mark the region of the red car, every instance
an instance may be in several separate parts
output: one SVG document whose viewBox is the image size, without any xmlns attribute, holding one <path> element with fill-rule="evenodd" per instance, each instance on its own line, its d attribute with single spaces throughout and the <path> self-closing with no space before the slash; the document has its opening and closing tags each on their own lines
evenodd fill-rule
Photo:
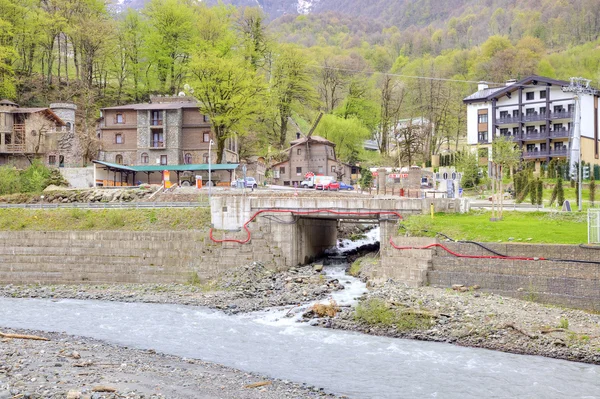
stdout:
<svg viewBox="0 0 600 399">
<path fill-rule="evenodd" d="M 335 191 L 339 191 L 340 189 L 340 183 L 337 181 L 331 181 L 327 183 L 326 183 L 323 188 L 324 190 Z"/>
</svg>

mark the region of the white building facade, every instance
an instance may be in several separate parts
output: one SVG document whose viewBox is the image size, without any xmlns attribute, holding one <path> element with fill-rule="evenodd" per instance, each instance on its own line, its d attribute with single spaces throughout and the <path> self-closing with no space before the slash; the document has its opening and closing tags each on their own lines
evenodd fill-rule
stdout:
<svg viewBox="0 0 600 399">
<path fill-rule="evenodd" d="M 523 152 L 522 159 L 529 161 L 534 161 L 538 172 L 543 164 L 547 164 L 553 159 L 568 159 L 571 155 L 570 151 L 575 131 L 575 94 L 562 89 L 569 86 L 569 82 L 538 76 L 531 76 L 519 81 L 508 81 L 505 87 L 490 88 L 483 82 L 479 84 L 478 91 L 463 100 L 467 105 L 467 136 L 468 144 L 488 149 L 488 154 L 491 159 L 491 144 L 495 137 L 504 136 L 519 145 Z M 599 96 L 591 94 L 586 94 L 581 96 L 581 153 L 583 161 L 594 164 L 599 163 L 600 147 L 598 122 L 600 116 L 598 107 Z"/>
</svg>

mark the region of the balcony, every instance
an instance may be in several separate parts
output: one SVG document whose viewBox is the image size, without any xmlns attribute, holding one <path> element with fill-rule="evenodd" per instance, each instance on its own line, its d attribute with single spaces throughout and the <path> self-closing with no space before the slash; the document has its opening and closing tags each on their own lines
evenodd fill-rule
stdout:
<svg viewBox="0 0 600 399">
<path fill-rule="evenodd" d="M 546 117 L 545 113 L 543 114 L 539 114 L 536 112 L 532 114 L 525 114 L 523 117 L 523 122 L 528 122 L 541 121 L 546 119 Z"/>
<path fill-rule="evenodd" d="M 568 153 L 568 149 L 567 147 L 563 147 L 561 148 L 557 148 L 550 151 L 550 156 L 553 157 L 566 157 Z"/>
<path fill-rule="evenodd" d="M 521 140 L 520 135 L 506 134 L 501 134 L 498 136 L 496 136 L 496 138 L 500 137 L 504 137 L 506 140 L 513 141 L 519 141 Z"/>
<path fill-rule="evenodd" d="M 533 151 L 524 151 L 523 154 L 523 158 L 526 159 L 532 159 L 546 157 L 550 156 L 550 151 L 546 150 L 537 150 L 537 149 Z"/>
<path fill-rule="evenodd" d="M 479 134 L 481 135 L 478 135 L 478 143 L 481 144 L 487 144 L 489 143 L 488 139 L 488 135 L 487 134 L 483 135 Z"/>
<path fill-rule="evenodd" d="M 537 130 L 535 130 L 531 132 L 525 132 L 522 137 L 522 140 L 528 141 L 531 140 L 544 140 L 548 138 L 549 136 L 547 132 L 543 131 L 541 132 L 536 129 Z"/>
<path fill-rule="evenodd" d="M 570 129 L 562 128 L 564 129 L 555 130 L 551 131 L 551 138 L 569 138 L 571 135 L 572 131 Z"/>
<path fill-rule="evenodd" d="M 4 146 L 0 146 L 0 152 L 9 153 L 24 153 L 26 150 L 26 145 L 24 144 L 5 144 Z"/>
<path fill-rule="evenodd" d="M 162 127 L 163 123 L 163 120 L 161 119 L 151 119 L 150 122 L 151 127 Z"/>
<path fill-rule="evenodd" d="M 521 122 L 521 120 L 520 116 L 512 116 L 508 115 L 510 116 L 501 117 L 497 118 L 496 122 L 498 125 L 511 124 L 516 124 Z"/>
<path fill-rule="evenodd" d="M 550 119 L 572 119 L 573 112 L 567 111 L 561 111 L 559 112 L 552 112 L 550 115 Z"/>
<path fill-rule="evenodd" d="M 160 149 L 165 148 L 165 144 L 164 141 L 151 141 L 151 149 Z"/>
</svg>

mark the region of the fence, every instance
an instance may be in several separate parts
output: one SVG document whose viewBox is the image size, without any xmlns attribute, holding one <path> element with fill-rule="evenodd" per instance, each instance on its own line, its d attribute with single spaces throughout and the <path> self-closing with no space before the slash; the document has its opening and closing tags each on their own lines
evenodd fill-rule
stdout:
<svg viewBox="0 0 600 399">
<path fill-rule="evenodd" d="M 593 244 L 600 244 L 600 208 L 593 209 L 588 209 L 588 243 Z"/>
<path fill-rule="evenodd" d="M 148 208 L 170 208 L 210 207 L 209 202 L 116 202 L 112 203 L 108 202 L 98 202 L 96 203 L 48 203 L 26 204 L 0 204 L 0 208 L 16 208 L 39 209 L 75 208 L 86 209 L 125 209 Z"/>
</svg>

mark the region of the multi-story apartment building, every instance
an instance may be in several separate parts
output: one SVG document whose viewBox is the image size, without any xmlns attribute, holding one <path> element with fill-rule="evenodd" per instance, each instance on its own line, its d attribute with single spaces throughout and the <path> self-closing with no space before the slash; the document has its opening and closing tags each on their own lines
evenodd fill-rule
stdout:
<svg viewBox="0 0 600 399">
<path fill-rule="evenodd" d="M 9 164 L 22 168 L 27 167 L 33 159 L 38 159 L 47 166 L 54 167 L 77 167 L 82 166 L 83 161 L 77 138 L 75 134 L 75 115 L 76 105 L 68 103 L 61 103 L 51 104 L 49 108 L 24 108 L 15 103 L 8 100 L 0 100 L 0 165 Z"/>
<path fill-rule="evenodd" d="M 575 99 L 573 93 L 563 91 L 563 87 L 569 87 L 569 82 L 538 76 L 531 76 L 519 81 L 508 81 L 504 87 L 489 88 L 485 82 L 479 84 L 478 91 L 463 100 L 467 105 L 467 139 L 469 144 L 488 149 L 488 153 L 491 157 L 491 144 L 495 137 L 504 136 L 518 144 L 522 150 L 522 159 L 535 162 L 537 170 L 552 159 L 566 159 L 571 156 L 570 151 L 574 130 Z M 581 148 L 582 158 L 584 162 L 598 163 L 599 155 L 599 134 L 598 130 L 599 110 L 599 99 L 597 95 L 588 94 L 581 97 Z"/>
<path fill-rule="evenodd" d="M 196 99 L 178 96 L 170 97 L 151 97 L 151 103 L 133 104 L 103 108 L 99 131 L 102 149 L 99 155 L 99 160 L 122 165 L 165 165 L 208 164 L 209 148 L 211 139 L 216 143 L 208 117 L 200 113 Z M 237 139 L 227 139 L 224 154 L 224 162 L 238 163 Z M 216 145 L 212 144 L 211 163 L 221 163 L 217 158 Z"/>
</svg>

